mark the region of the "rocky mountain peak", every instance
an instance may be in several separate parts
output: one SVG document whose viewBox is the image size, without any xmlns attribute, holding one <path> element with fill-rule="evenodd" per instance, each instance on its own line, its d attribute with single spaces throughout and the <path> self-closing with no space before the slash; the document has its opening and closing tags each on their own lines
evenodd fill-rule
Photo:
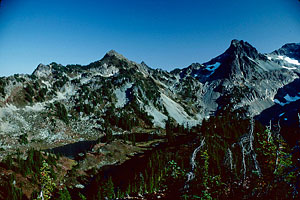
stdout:
<svg viewBox="0 0 300 200">
<path fill-rule="evenodd" d="M 111 50 L 107 52 L 105 56 L 106 57 L 114 57 L 121 60 L 127 60 L 125 57 L 114 50 Z"/>
<path fill-rule="evenodd" d="M 288 43 L 284 45 L 280 48 L 283 49 L 288 49 L 292 51 L 299 51 L 300 47 L 300 43 Z"/>
<path fill-rule="evenodd" d="M 242 80 L 244 78 L 249 78 L 258 72 L 257 67 L 257 60 L 266 60 L 266 57 L 258 52 L 254 47 L 247 42 L 241 40 L 233 39 L 228 49 L 224 53 L 208 62 L 203 64 L 209 72 L 209 76 L 204 80 L 212 80 L 228 78 L 231 79 L 238 79 Z"/>
<path fill-rule="evenodd" d="M 300 43 L 289 43 L 282 46 L 282 47 L 277 50 L 273 52 L 272 53 L 272 54 L 279 55 L 284 55 L 291 58 L 298 60 L 300 60 Z"/>
<path fill-rule="evenodd" d="M 225 53 L 228 54 L 232 55 L 247 56 L 253 59 L 255 59 L 259 57 L 259 52 L 251 45 L 249 43 L 242 40 L 239 40 L 235 39 L 231 41 L 231 45 L 230 46 L 226 51 Z"/>
<path fill-rule="evenodd" d="M 232 47 L 233 46 L 237 46 L 242 44 L 243 43 L 245 42 L 242 40 L 233 39 L 231 42 Z"/>
<path fill-rule="evenodd" d="M 142 60 L 141 65 L 148 67 L 150 67 L 143 61 Z"/>
<path fill-rule="evenodd" d="M 95 62 L 93 62 L 88 65 L 87 66 L 88 69 L 100 70 L 101 72 L 101 74 L 111 74 L 111 71 L 114 71 L 113 75 L 114 74 L 119 71 L 119 68 L 128 69 L 132 64 L 132 62 L 130 61 L 122 55 L 117 52 L 115 50 L 111 50 L 107 52 L 102 59 Z"/>
<path fill-rule="evenodd" d="M 34 70 L 33 75 L 37 76 L 38 77 L 45 77 L 49 76 L 52 72 L 52 68 L 51 65 L 45 65 L 40 63 L 36 69 Z"/>
</svg>

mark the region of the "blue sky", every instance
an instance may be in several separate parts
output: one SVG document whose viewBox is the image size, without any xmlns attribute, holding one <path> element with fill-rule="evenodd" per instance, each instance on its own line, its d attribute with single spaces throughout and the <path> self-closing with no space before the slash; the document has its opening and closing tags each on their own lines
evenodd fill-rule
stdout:
<svg viewBox="0 0 300 200">
<path fill-rule="evenodd" d="M 48 64 L 54 61 L 63 64 L 86 64 L 101 59 L 107 51 L 113 49 L 122 54 L 126 57 L 137 62 L 145 61 L 150 67 L 170 70 L 176 68 L 186 67 L 194 62 L 203 63 L 220 54 L 229 46 L 232 39 L 242 39 L 247 41 L 257 48 L 260 52 L 270 52 L 289 42 L 300 42 L 300 2 L 296 0 L 186 0 L 153 0 L 149 1 L 143 0 L 87 0 L 83 1 L 75 0 L 3 0 L 0 7 L 0 76 L 5 76 L 17 73 L 32 73 L 39 63 Z"/>
</svg>

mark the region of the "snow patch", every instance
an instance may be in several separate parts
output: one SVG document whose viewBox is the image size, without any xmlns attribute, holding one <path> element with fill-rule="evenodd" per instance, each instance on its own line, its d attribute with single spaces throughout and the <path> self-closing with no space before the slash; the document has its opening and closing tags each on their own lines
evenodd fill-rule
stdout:
<svg viewBox="0 0 300 200">
<path fill-rule="evenodd" d="M 297 95 L 293 97 L 288 94 L 284 96 L 284 99 L 288 102 L 283 103 L 285 102 L 281 102 L 277 99 L 274 99 L 274 102 L 282 106 L 289 104 L 292 102 L 294 102 L 298 100 L 300 100 L 300 96 L 297 96 Z"/>
<path fill-rule="evenodd" d="M 278 104 L 282 106 L 286 105 L 288 103 L 283 103 L 278 100 L 279 99 L 274 99 L 274 103 Z"/>
<path fill-rule="evenodd" d="M 288 57 L 285 57 L 285 60 L 290 63 L 296 65 L 300 66 L 300 64 L 298 60 L 292 59 Z"/>
<path fill-rule="evenodd" d="M 283 60 L 291 64 L 300 66 L 300 64 L 298 60 L 293 59 L 286 56 L 278 56 L 278 59 Z"/>
<path fill-rule="evenodd" d="M 293 70 L 298 68 L 295 67 L 289 67 L 283 66 L 281 67 L 289 70 Z"/>
<path fill-rule="evenodd" d="M 221 64 L 220 62 L 216 62 L 216 63 L 211 65 L 207 65 L 205 69 L 208 71 L 210 71 L 210 74 L 209 74 L 205 76 L 210 76 L 214 73 L 216 69 L 218 69 Z"/>
<path fill-rule="evenodd" d="M 285 95 L 284 99 L 289 102 L 293 102 L 299 100 L 300 98 L 299 96 L 297 96 L 293 97 L 288 94 L 286 95 Z"/>
<path fill-rule="evenodd" d="M 206 70 L 210 71 L 214 71 L 222 64 L 219 62 L 214 63 L 216 64 L 208 65 L 206 66 Z"/>
</svg>

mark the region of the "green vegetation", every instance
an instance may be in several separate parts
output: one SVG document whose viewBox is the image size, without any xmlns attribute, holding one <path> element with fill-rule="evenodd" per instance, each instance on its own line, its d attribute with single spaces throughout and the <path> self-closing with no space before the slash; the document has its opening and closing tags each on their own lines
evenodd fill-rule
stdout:
<svg viewBox="0 0 300 200">
<path fill-rule="evenodd" d="M 49 196 L 53 191 L 50 186 L 53 186 L 53 182 L 56 178 L 56 174 L 54 171 L 54 167 L 56 167 L 56 161 L 59 158 L 50 154 L 47 156 L 39 151 L 31 149 L 26 153 L 26 159 L 23 159 L 19 151 L 14 155 L 8 155 L 0 164 L 0 169 L 5 170 L 9 170 L 13 171 L 12 175 L 8 177 L 9 180 L 3 185 L 0 184 L 0 191 L 10 191 L 6 193 L 0 193 L 0 199 L 12 199 L 19 200 L 24 199 L 23 182 L 17 181 L 16 175 L 26 177 L 31 184 L 35 184 L 40 185 L 43 190 L 45 195 Z M 35 191 L 32 198 L 38 198 L 39 192 Z M 44 200 L 48 197 L 44 196 Z"/>
<path fill-rule="evenodd" d="M 144 109 L 140 108 L 139 104 L 138 104 L 136 99 L 134 98 L 130 104 L 128 105 L 128 109 L 130 109 L 130 107 L 137 116 L 139 118 L 143 120 L 145 124 L 149 126 L 150 127 L 154 126 L 153 125 L 153 121 L 152 123 L 153 117 L 148 114 Z"/>
<path fill-rule="evenodd" d="M 19 138 L 19 143 L 22 144 L 28 144 L 28 140 L 27 137 L 28 137 L 27 133 L 20 135 Z"/>
<path fill-rule="evenodd" d="M 54 62 L 53 61 L 50 65 L 53 67 L 51 68 L 55 71 L 53 73 L 55 77 L 60 77 L 61 75 L 61 74 L 70 72 L 72 70 L 68 67 L 66 67 L 60 64 L 58 64 Z"/>
<path fill-rule="evenodd" d="M 186 171 L 179 166 L 174 160 L 172 160 L 167 163 L 166 168 L 165 174 L 162 180 L 162 187 L 165 191 L 167 200 L 169 198 L 176 197 L 180 198 L 182 194 L 181 190 L 184 186 L 185 182 L 185 179 Z"/>
<path fill-rule="evenodd" d="M 140 126 L 144 127 L 145 125 L 149 127 L 153 127 L 153 117 L 151 116 L 134 101 L 130 102 L 132 103 L 126 105 L 123 109 L 117 109 L 113 106 L 109 107 L 105 113 L 104 120 L 112 126 L 115 126 L 121 128 L 125 130 L 131 131 L 133 127 Z M 116 113 L 117 110 L 120 113 Z"/>
<path fill-rule="evenodd" d="M 59 195 L 59 199 L 62 200 L 71 200 L 72 199 L 70 194 L 67 188 L 63 188 L 65 189 L 59 191 L 58 193 Z M 80 199 L 85 200 L 83 198 Z"/>
<path fill-rule="evenodd" d="M 5 97 L 6 93 L 5 95 L 5 90 L 6 82 L 4 78 L 0 78 L 0 95 L 3 97 Z"/>
<path fill-rule="evenodd" d="M 169 120 L 167 120 L 165 125 L 166 135 L 167 138 L 169 143 L 173 143 L 174 141 L 174 124 L 172 124 L 170 118 L 167 119 Z"/>
<path fill-rule="evenodd" d="M 55 90 L 59 90 L 61 88 L 66 84 L 69 79 L 69 78 L 63 75 L 64 76 L 61 76 L 55 83 L 54 81 L 53 87 Z"/>
<path fill-rule="evenodd" d="M 155 83 L 153 79 L 138 79 L 135 83 L 136 87 L 137 86 L 139 94 L 140 94 L 139 96 L 143 97 L 144 95 L 142 94 L 145 94 L 146 98 L 148 98 L 144 100 L 148 100 L 151 102 L 157 107 L 161 107 L 159 103 L 160 95 L 159 89 Z M 147 101 L 146 101 L 147 103 L 149 102 Z"/>
<path fill-rule="evenodd" d="M 26 81 L 22 76 L 21 78 L 19 74 L 15 74 L 13 75 L 16 81 L 19 82 L 25 82 Z"/>
<path fill-rule="evenodd" d="M 49 165 L 44 159 L 42 162 L 42 166 L 40 170 L 40 176 L 41 192 L 41 196 L 38 197 L 37 200 L 42 200 L 40 199 L 49 200 L 53 196 L 53 192 L 56 187 L 56 185 L 53 178 L 51 177 L 51 173 Z"/>
<path fill-rule="evenodd" d="M 24 87 L 25 93 L 25 100 L 29 102 L 29 103 L 33 103 L 33 99 L 34 95 L 35 95 L 34 90 L 30 84 L 28 84 L 28 85 Z"/>
<path fill-rule="evenodd" d="M 56 116 L 61 120 L 67 124 L 69 123 L 68 112 L 64 105 L 65 104 L 63 104 L 59 102 L 55 102 L 54 104 L 56 109 Z"/>
<path fill-rule="evenodd" d="M 219 199 L 223 197 L 224 197 L 225 187 L 224 189 L 225 184 L 222 182 L 221 177 L 220 175 L 215 175 L 215 173 L 211 170 L 212 164 L 210 161 L 211 160 L 207 149 L 206 149 L 202 151 L 201 151 L 195 174 L 195 178 L 190 184 L 189 182 L 190 187 L 188 192 L 183 196 L 188 199 L 195 199 L 199 198 L 204 199 Z"/>
<path fill-rule="evenodd" d="M 194 79 L 191 77 L 185 77 L 187 78 L 183 79 L 182 83 L 182 87 L 184 87 L 180 90 L 179 94 L 181 95 L 182 99 L 187 100 L 185 99 L 191 100 L 192 100 L 192 101 L 197 99 L 197 98 L 194 92 L 192 91 L 196 91 L 201 89 L 200 86 L 201 85 L 195 85 L 194 83 Z"/>
<path fill-rule="evenodd" d="M 255 123 L 253 129 L 253 152 L 248 149 L 246 154 L 240 142 L 245 137 L 249 137 L 249 128 L 251 125 L 251 121 L 232 115 L 222 115 L 224 116 L 211 117 L 211 119 L 203 122 L 202 126 L 193 127 L 190 131 L 194 133 L 201 133 L 201 136 L 205 138 L 205 146 L 200 150 L 196 159 L 196 167 L 194 170 L 195 177 L 192 181 L 188 183 L 189 187 L 185 190 L 186 180 L 186 174 L 189 169 L 188 162 L 192 152 L 190 152 L 188 157 L 181 151 L 177 149 L 176 153 L 159 152 L 153 153 L 150 157 L 147 164 L 142 170 L 138 170 L 128 178 L 127 184 L 120 186 L 118 180 L 113 177 L 108 182 L 104 181 L 104 188 L 110 187 L 109 191 L 114 191 L 113 198 L 122 198 L 127 195 L 132 196 L 136 196 L 139 194 L 145 196 L 163 191 L 164 197 L 168 199 L 227 199 L 236 198 L 240 199 L 257 198 L 272 199 L 275 197 L 281 199 L 291 199 L 295 193 L 292 186 L 296 184 L 296 175 L 298 172 L 292 170 L 294 163 L 288 146 L 280 136 L 276 136 L 270 130 L 266 129 L 258 123 Z M 166 130 L 168 141 L 176 141 L 175 131 L 183 133 L 188 131 L 183 128 L 172 124 L 170 118 L 166 125 Z M 257 171 L 254 161 L 254 152 L 261 171 Z M 103 193 L 98 193 L 97 199 L 104 199 Z M 243 164 L 243 151 L 245 154 L 245 167 Z M 250 148 L 248 140 L 244 148 Z M 233 157 L 228 157 L 229 149 Z M 100 183 L 104 178 L 98 177 Z M 228 162 L 232 162 L 232 170 L 230 166 Z"/>
<path fill-rule="evenodd" d="M 8 180 L 3 186 L 0 186 L 0 198 L 3 197 L 3 199 L 18 200 L 20 200 L 24 198 L 24 195 L 22 191 L 19 187 L 16 186 L 16 176 L 14 172 L 13 174 L 9 175 Z"/>
<path fill-rule="evenodd" d="M 87 190 L 80 190 L 56 186 L 57 166 L 57 157 L 50 155 L 46 155 L 32 149 L 28 151 L 26 159 L 21 158 L 20 152 L 9 156 L 0 164 L 0 168 L 14 171 L 7 179 L 5 185 L 0 185 L 0 190 L 10 188 L 7 194 L 0 193 L 1 197 L 12 199 L 20 199 L 24 198 L 22 186 L 18 180 L 16 184 L 16 177 L 21 175 L 40 187 L 32 196 L 38 200 L 42 191 L 44 199 L 64 199 L 68 200 L 73 198 L 80 199 L 111 199 L 142 196 L 150 199 L 159 194 L 166 199 L 290 199 L 295 198 L 298 172 L 297 163 L 297 158 L 282 137 L 252 120 L 242 118 L 240 114 L 222 114 L 203 121 L 201 125 L 189 129 L 177 124 L 170 117 L 166 122 L 166 140 L 165 147 L 155 149 L 147 152 L 141 157 L 137 156 L 119 166 L 111 166 L 110 170 L 100 171 L 95 177 Z M 135 119 L 130 113 L 136 112 L 133 104 L 127 104 L 124 112 L 114 113 L 115 107 L 106 111 L 104 128 L 107 143 L 114 140 L 112 126 L 122 127 L 129 130 L 146 122 L 140 117 Z M 191 171 L 190 158 L 202 138 L 205 142 L 195 156 L 195 164 Z M 120 139 L 131 141 L 135 145 L 135 134 L 129 134 Z M 28 135 L 24 134 L 18 140 L 25 145 Z M 187 172 L 193 172 L 194 178 L 187 181 Z M 75 176 L 78 169 L 73 169 L 67 176 Z M 55 108 L 63 109 L 59 103 L 55 103 Z M 132 119 L 136 120 L 135 124 L 129 126 Z M 119 122 L 122 117 L 125 122 Z"/>
<path fill-rule="evenodd" d="M 270 195 L 279 196 L 283 198 L 292 198 L 293 196 L 294 188 L 289 184 L 296 183 L 296 175 L 298 172 L 298 170 L 291 170 L 294 168 L 294 164 L 292 160 L 292 154 L 290 154 L 288 146 L 285 142 L 280 136 L 275 137 L 268 128 L 264 132 L 260 133 L 256 133 L 256 143 L 255 145 L 257 150 L 258 158 L 259 163 L 264 163 L 261 165 L 261 169 L 263 176 L 255 180 L 256 187 L 255 188 L 256 191 L 270 191 L 265 195 Z"/>
<path fill-rule="evenodd" d="M 47 88 L 43 88 L 39 90 L 35 97 L 35 98 L 38 102 L 42 102 L 45 101 L 46 95 L 48 91 L 48 89 Z"/>
<path fill-rule="evenodd" d="M 75 101 L 75 103 L 74 110 L 78 113 L 82 112 L 83 113 L 87 115 L 88 115 L 95 112 L 95 107 L 103 103 L 103 99 L 109 94 L 102 95 L 100 94 L 104 91 L 101 89 L 99 89 L 94 91 L 90 90 L 89 86 L 86 84 L 83 85 L 79 87 L 81 88 L 78 91 L 79 97 L 78 99 L 74 99 Z M 108 99 L 113 97 L 109 96 Z M 104 90 L 108 90 L 110 89 L 106 89 Z"/>
<path fill-rule="evenodd" d="M 109 199 L 116 198 L 123 198 L 128 195 L 134 195 L 148 193 L 153 193 L 154 191 L 158 191 L 161 186 L 161 182 L 166 171 L 165 166 L 168 162 L 164 154 L 160 154 L 163 152 L 156 152 L 151 155 L 149 160 L 143 167 L 139 168 L 141 170 L 129 172 L 131 174 L 122 174 L 121 176 L 126 177 L 126 183 L 120 184 L 118 179 L 121 177 L 113 177 L 109 176 L 107 179 L 100 174 L 96 177 L 96 181 L 92 190 L 98 191 L 98 193 L 93 195 L 87 196 L 92 199 L 105 199 L 105 197 L 109 197 Z M 169 154 L 167 156 L 169 159 Z"/>
<path fill-rule="evenodd" d="M 137 119 L 125 110 L 124 111 L 120 111 L 120 116 L 117 116 L 115 112 L 114 113 L 115 108 L 111 107 L 112 108 L 108 108 L 106 112 L 104 117 L 105 121 L 109 123 L 112 126 L 116 126 L 123 129 L 124 130 L 128 130 L 130 131 L 134 126 L 138 126 L 139 124 L 139 123 L 138 119 Z"/>
</svg>

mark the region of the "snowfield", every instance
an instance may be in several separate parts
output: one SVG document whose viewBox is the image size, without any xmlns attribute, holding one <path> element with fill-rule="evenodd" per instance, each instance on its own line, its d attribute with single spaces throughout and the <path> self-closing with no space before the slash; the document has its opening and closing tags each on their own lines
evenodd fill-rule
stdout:
<svg viewBox="0 0 300 200">
<path fill-rule="evenodd" d="M 293 59 L 286 56 L 278 56 L 278 59 L 283 60 L 291 64 L 295 65 L 300 66 L 300 64 L 298 60 Z"/>
<path fill-rule="evenodd" d="M 274 102 L 282 106 L 289 104 L 292 102 L 294 102 L 298 100 L 300 100 L 300 96 L 296 95 L 297 96 L 293 96 L 295 97 L 288 95 L 290 94 L 288 94 L 284 96 L 285 101 L 286 100 L 285 104 L 284 102 L 280 102 L 278 99 L 274 99 Z M 300 93 L 298 94 L 300 95 Z"/>
<path fill-rule="evenodd" d="M 219 62 L 214 63 L 216 64 L 208 65 L 206 66 L 206 70 L 213 71 L 214 71 L 222 64 Z"/>
<path fill-rule="evenodd" d="M 293 70 L 298 68 L 295 67 L 289 67 L 283 66 L 281 67 L 289 70 Z"/>
<path fill-rule="evenodd" d="M 216 62 L 216 63 L 211 65 L 207 65 L 205 69 L 211 72 L 210 73 L 209 75 L 206 76 L 210 76 L 216 71 L 214 70 L 218 69 L 221 64 L 220 62 Z"/>
</svg>

